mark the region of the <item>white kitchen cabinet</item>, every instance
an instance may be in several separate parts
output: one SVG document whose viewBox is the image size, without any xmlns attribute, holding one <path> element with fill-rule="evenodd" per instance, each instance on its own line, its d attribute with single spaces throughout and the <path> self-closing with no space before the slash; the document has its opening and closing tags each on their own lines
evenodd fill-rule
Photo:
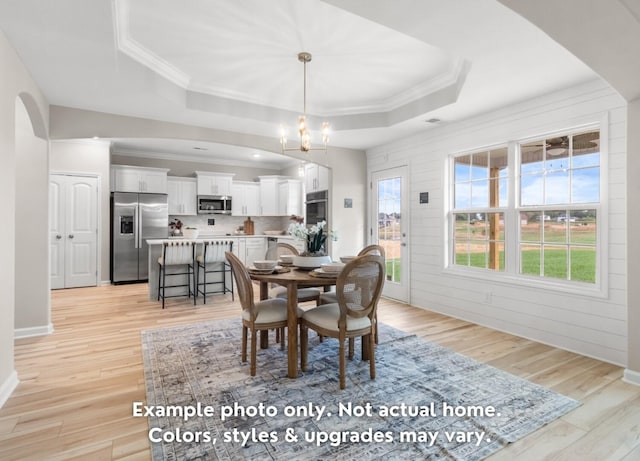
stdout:
<svg viewBox="0 0 640 461">
<path fill-rule="evenodd" d="M 233 249 L 233 253 L 248 267 L 252 266 L 254 261 L 259 260 L 264 260 L 266 252 L 266 238 L 262 237 L 239 237 L 237 240 L 237 246 L 234 241 Z"/>
<path fill-rule="evenodd" d="M 167 193 L 167 177 L 168 169 L 118 165 L 113 165 L 111 168 L 112 177 L 111 178 L 111 190 L 117 192 L 132 192 L 155 193 Z"/>
<path fill-rule="evenodd" d="M 260 185 L 256 182 L 250 182 L 234 181 L 232 187 L 232 216 L 256 216 L 260 215 Z"/>
<path fill-rule="evenodd" d="M 311 163 L 307 163 L 304 167 L 305 188 L 307 193 L 311 192 L 327 190 L 329 189 L 329 169 L 323 166 Z"/>
<path fill-rule="evenodd" d="M 259 176 L 260 184 L 260 209 L 262 216 L 279 216 L 279 182 L 285 177 L 279 176 Z"/>
<path fill-rule="evenodd" d="M 168 177 L 167 182 L 168 202 L 170 215 L 197 215 L 197 183 L 195 178 Z"/>
<path fill-rule="evenodd" d="M 197 195 L 201 195 L 208 196 L 215 195 L 228 196 L 232 195 L 232 186 L 234 174 L 196 171 L 197 181 Z"/>
<path fill-rule="evenodd" d="M 300 180 L 292 179 L 287 179 L 279 181 L 279 191 L 278 195 L 279 199 L 278 215 L 285 216 L 293 215 L 298 216 L 302 216 L 302 183 Z"/>
</svg>

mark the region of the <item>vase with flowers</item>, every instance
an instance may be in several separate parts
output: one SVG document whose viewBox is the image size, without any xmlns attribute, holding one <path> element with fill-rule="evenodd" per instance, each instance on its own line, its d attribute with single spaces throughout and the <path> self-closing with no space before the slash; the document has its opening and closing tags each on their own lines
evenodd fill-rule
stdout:
<svg viewBox="0 0 640 461">
<path fill-rule="evenodd" d="M 178 236 L 182 235 L 182 228 L 183 224 L 180 219 L 176 218 L 173 219 L 173 220 L 169 222 L 169 226 L 171 230 L 171 234 L 175 235 L 173 236 Z"/>
<path fill-rule="evenodd" d="M 326 255 L 326 241 L 328 237 L 337 240 L 337 236 L 334 230 L 326 230 L 326 221 L 320 222 L 313 226 L 308 227 L 297 221 L 290 224 L 288 229 L 288 233 L 297 239 L 305 241 L 306 250 L 299 256 L 294 257 L 293 265 L 303 269 L 312 269 L 320 267 L 322 264 L 331 262 L 330 256 Z"/>
</svg>

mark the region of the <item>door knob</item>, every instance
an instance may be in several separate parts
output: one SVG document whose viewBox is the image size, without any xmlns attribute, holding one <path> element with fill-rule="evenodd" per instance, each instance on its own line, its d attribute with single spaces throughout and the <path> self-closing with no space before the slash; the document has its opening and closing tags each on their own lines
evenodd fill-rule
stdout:
<svg viewBox="0 0 640 461">
<path fill-rule="evenodd" d="M 56 237 L 56 239 L 60 239 L 63 237 L 59 234 L 57 234 Z"/>
<path fill-rule="evenodd" d="M 69 234 L 68 238 L 73 239 L 74 237 L 74 235 L 73 234 Z"/>
</svg>

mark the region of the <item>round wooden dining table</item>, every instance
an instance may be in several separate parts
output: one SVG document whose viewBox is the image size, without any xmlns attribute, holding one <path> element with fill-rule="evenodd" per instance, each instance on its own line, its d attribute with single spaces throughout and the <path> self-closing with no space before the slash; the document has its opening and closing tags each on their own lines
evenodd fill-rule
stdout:
<svg viewBox="0 0 640 461">
<path fill-rule="evenodd" d="M 251 279 L 260 282 L 260 300 L 268 299 L 268 288 L 269 282 L 287 287 L 287 301 L 288 323 L 287 327 L 288 377 L 293 378 L 297 378 L 298 370 L 298 321 L 296 313 L 297 305 L 297 292 L 298 288 L 316 287 L 328 287 L 335 285 L 337 277 L 320 277 L 311 275 L 310 271 L 293 268 L 288 272 L 267 274 L 250 273 Z M 265 345 L 266 336 L 264 336 L 265 340 L 261 340 L 261 345 Z"/>
</svg>

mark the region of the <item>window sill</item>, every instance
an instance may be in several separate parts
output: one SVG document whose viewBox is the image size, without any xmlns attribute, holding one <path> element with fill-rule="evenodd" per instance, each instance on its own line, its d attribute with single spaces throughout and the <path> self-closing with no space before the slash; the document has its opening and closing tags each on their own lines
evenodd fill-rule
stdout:
<svg viewBox="0 0 640 461">
<path fill-rule="evenodd" d="M 450 267 L 443 268 L 443 274 L 467 279 L 472 278 L 477 280 L 511 286 L 519 286 L 529 288 L 534 290 L 555 291 L 560 293 L 580 296 L 590 298 L 595 298 L 607 299 L 608 295 L 607 290 L 602 288 L 599 284 L 593 284 L 581 282 L 565 282 L 558 280 L 552 279 L 510 274 L 503 272 L 490 272 L 487 270 L 456 266 Z"/>
</svg>

